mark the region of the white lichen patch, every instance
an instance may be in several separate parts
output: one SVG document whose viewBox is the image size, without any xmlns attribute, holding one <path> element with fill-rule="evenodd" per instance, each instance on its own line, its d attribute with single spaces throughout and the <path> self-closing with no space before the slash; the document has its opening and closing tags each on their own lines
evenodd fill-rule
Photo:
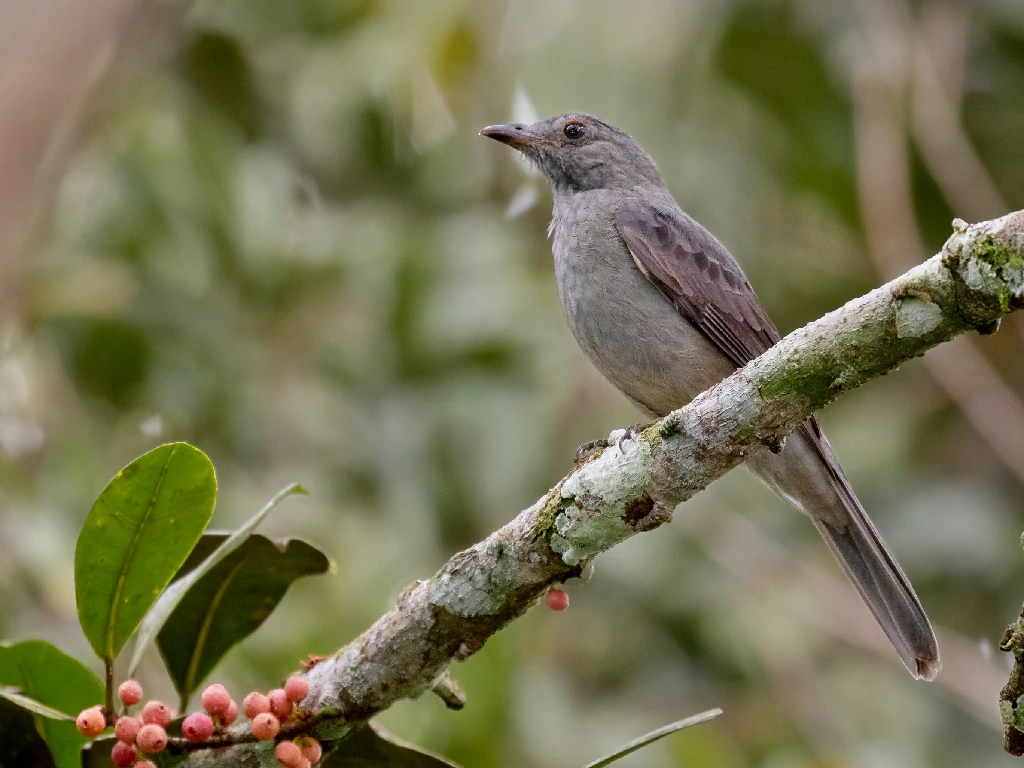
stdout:
<svg viewBox="0 0 1024 768">
<path fill-rule="evenodd" d="M 1019 730 L 1024 729 L 1024 696 L 1020 696 L 1015 702 L 1011 701 L 1001 700 L 999 704 L 1001 719 L 1003 725 Z"/>
<path fill-rule="evenodd" d="M 515 583 L 515 571 L 520 565 L 514 558 L 494 557 L 488 564 L 491 570 L 476 568 L 468 568 L 453 572 L 446 572 L 430 585 L 428 601 L 432 604 L 444 609 L 455 615 L 466 617 L 496 614 L 503 606 L 502 592 L 498 585 Z"/>
<path fill-rule="evenodd" d="M 1024 297 L 1024 272 L 1019 271 L 1003 270 L 1004 279 L 1004 283 L 1009 289 L 1012 294 L 1019 299 Z"/>
<path fill-rule="evenodd" d="M 895 315 L 897 338 L 910 338 L 922 336 L 938 327 L 942 320 L 942 311 L 938 305 L 920 298 L 907 298 L 898 302 Z"/>
<path fill-rule="evenodd" d="M 961 271 L 962 278 L 969 288 L 991 294 L 997 294 L 1004 286 L 1003 280 L 993 267 L 977 258 L 970 258 L 966 264 L 966 269 Z"/>
<path fill-rule="evenodd" d="M 608 445 L 617 445 L 619 440 L 626 435 L 626 430 L 620 428 L 612 431 L 607 439 Z"/>
<path fill-rule="evenodd" d="M 608 549 L 632 535 L 636 532 L 624 521 L 626 501 L 639 495 L 650 481 L 652 460 L 651 446 L 644 442 L 630 442 L 625 455 L 616 448 L 606 450 L 602 455 L 582 467 L 562 484 L 561 497 L 575 501 L 555 518 L 555 532 L 550 541 L 553 550 L 561 555 L 566 565 L 575 565 Z"/>
</svg>

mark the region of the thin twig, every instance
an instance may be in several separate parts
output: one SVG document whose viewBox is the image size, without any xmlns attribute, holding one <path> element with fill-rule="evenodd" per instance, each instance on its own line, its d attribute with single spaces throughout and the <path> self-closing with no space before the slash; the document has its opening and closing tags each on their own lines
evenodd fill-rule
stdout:
<svg viewBox="0 0 1024 768">
<path fill-rule="evenodd" d="M 715 708 L 668 725 L 664 726 L 636 739 L 612 753 L 586 765 L 584 768 L 603 768 L 636 751 L 660 739 L 679 731 L 715 718 L 722 714 L 722 709 Z"/>
</svg>

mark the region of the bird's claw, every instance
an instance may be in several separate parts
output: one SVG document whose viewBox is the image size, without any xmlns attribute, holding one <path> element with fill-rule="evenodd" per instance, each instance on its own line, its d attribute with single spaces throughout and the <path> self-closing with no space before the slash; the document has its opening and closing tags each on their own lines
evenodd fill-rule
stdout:
<svg viewBox="0 0 1024 768">
<path fill-rule="evenodd" d="M 623 444 L 626 440 L 635 442 L 643 431 L 657 423 L 656 421 L 647 423 L 637 423 L 632 425 L 625 430 L 622 436 L 620 436 L 617 442 L 617 446 L 620 452 L 624 453 Z"/>
<path fill-rule="evenodd" d="M 598 439 L 590 441 L 579 446 L 576 451 L 575 462 L 578 465 L 586 462 L 595 451 L 603 450 L 611 445 L 607 439 Z"/>
<path fill-rule="evenodd" d="M 605 449 L 615 444 L 621 453 L 625 453 L 623 445 L 626 441 L 635 441 L 643 431 L 657 423 L 652 422 L 648 423 L 637 423 L 624 430 L 616 441 L 612 432 L 611 440 L 607 439 L 592 440 L 577 447 L 575 460 L 577 465 L 584 463 L 597 451 Z"/>
</svg>

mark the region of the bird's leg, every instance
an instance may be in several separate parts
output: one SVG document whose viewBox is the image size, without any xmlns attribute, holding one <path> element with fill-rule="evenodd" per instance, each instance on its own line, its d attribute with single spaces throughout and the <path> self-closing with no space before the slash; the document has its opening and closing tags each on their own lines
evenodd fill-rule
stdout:
<svg viewBox="0 0 1024 768">
<path fill-rule="evenodd" d="M 643 431 L 658 423 L 658 420 L 647 423 L 636 423 L 627 428 L 622 436 L 617 440 L 617 446 L 621 452 L 625 453 L 622 446 L 625 440 L 635 441 Z"/>
<path fill-rule="evenodd" d="M 578 465 L 585 463 L 596 451 L 605 449 L 611 445 L 607 439 L 599 439 L 590 441 L 579 446 L 576 451 L 575 462 Z"/>
</svg>

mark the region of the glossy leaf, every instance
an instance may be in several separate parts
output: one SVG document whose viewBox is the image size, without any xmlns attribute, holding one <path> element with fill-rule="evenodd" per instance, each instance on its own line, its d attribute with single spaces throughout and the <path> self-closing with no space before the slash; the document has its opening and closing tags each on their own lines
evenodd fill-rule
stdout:
<svg viewBox="0 0 1024 768">
<path fill-rule="evenodd" d="M 72 721 L 82 709 L 102 703 L 104 694 L 103 685 L 95 675 L 77 660 L 49 644 L 41 641 L 28 641 L 0 647 L 0 686 L 18 689 L 22 695 L 47 707 L 69 716 Z M 48 746 L 55 764 L 60 768 L 70 768 L 79 766 L 79 752 L 85 740 L 78 732 L 74 723 L 34 716 L 35 728 Z"/>
<path fill-rule="evenodd" d="M 299 484 L 291 484 L 278 493 L 257 513 L 225 540 L 196 567 L 183 574 L 180 569 L 177 577 L 163 592 L 146 615 L 140 627 L 129 666 L 128 677 L 133 675 L 145 651 L 156 637 L 171 614 L 191 587 L 225 558 L 239 548 L 254 531 L 262 520 L 288 496 L 300 494 L 305 496 L 306 492 Z M 195 549 L 193 555 L 186 562 L 194 561 Z"/>
<path fill-rule="evenodd" d="M 97 499 L 88 516 L 78 540 L 75 557 L 76 598 L 81 626 L 95 653 L 105 660 L 115 657 L 190 553 L 209 521 L 215 502 L 217 485 L 213 465 L 203 452 L 185 443 L 171 443 L 148 452 L 117 473 Z"/>
<path fill-rule="evenodd" d="M 260 768 L 279 768 L 279 764 L 276 759 L 275 752 L 275 742 L 271 741 L 264 741 L 255 745 L 254 750 Z"/>
<path fill-rule="evenodd" d="M 653 731 L 625 745 L 614 752 L 584 766 L 584 768 L 603 768 L 640 749 L 662 738 L 694 725 L 708 721 L 722 714 L 722 709 L 715 708 L 667 725 Z"/>
<path fill-rule="evenodd" d="M 259 534 L 248 537 L 241 545 L 198 580 L 179 603 L 159 633 L 157 642 L 175 686 L 183 699 L 192 693 L 228 651 L 262 624 L 278 604 L 291 584 L 300 577 L 327 572 L 330 566 L 328 558 L 320 551 L 300 540 L 289 540 L 278 544 Z M 225 534 L 210 534 L 203 537 L 194 555 L 182 568 L 182 576 L 200 565 L 207 555 L 227 539 Z"/>
<path fill-rule="evenodd" d="M 33 713 L 52 720 L 74 722 L 76 718 L 45 705 L 25 695 L 17 687 L 0 686 L 0 697 Z"/>
<path fill-rule="evenodd" d="M 358 728 L 342 741 L 334 747 L 323 763 L 323 768 L 457 768 L 457 764 L 419 748 L 392 735 L 382 727 L 371 721 L 368 725 Z"/>
</svg>

